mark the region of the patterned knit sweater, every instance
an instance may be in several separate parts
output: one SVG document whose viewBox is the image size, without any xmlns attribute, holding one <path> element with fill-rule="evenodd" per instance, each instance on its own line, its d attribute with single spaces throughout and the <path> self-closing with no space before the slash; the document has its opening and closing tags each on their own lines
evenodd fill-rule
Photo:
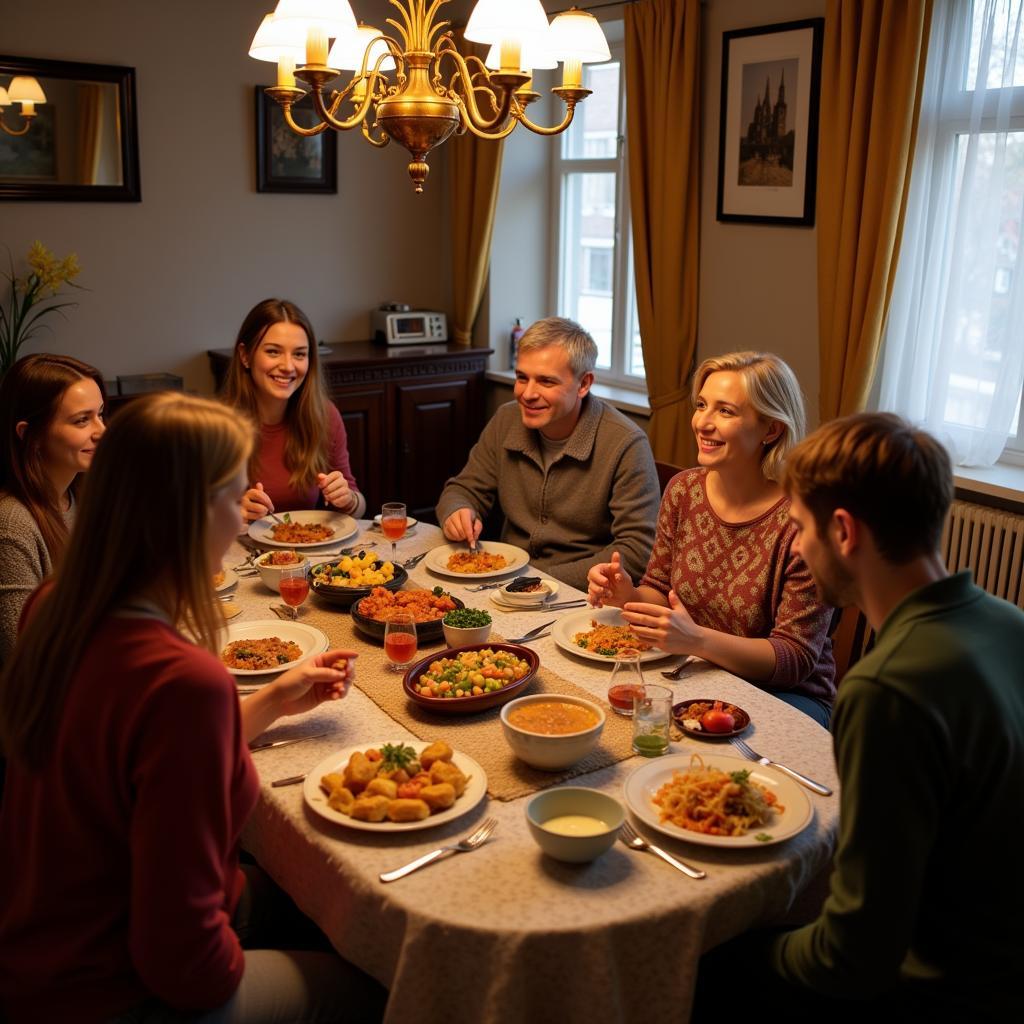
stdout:
<svg viewBox="0 0 1024 1024">
<path fill-rule="evenodd" d="M 728 523 L 719 518 L 712 508 L 706 491 L 706 470 L 698 468 L 683 471 L 670 481 L 661 503 L 655 545 L 642 583 L 666 595 L 672 587 L 698 625 L 744 637 L 768 639 L 776 653 L 776 668 L 769 679 L 756 682 L 768 690 L 790 691 L 832 701 L 835 695 L 835 665 L 828 630 L 833 609 L 819 602 L 810 572 L 801 558 L 791 551 L 796 529 L 789 519 L 789 500 L 784 498 L 757 519 L 743 523 Z"/>
</svg>

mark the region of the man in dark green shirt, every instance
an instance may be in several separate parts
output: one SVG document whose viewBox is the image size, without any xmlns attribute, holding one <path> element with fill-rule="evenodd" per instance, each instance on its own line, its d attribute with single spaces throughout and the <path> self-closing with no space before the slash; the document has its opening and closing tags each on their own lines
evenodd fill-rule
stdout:
<svg viewBox="0 0 1024 1024">
<path fill-rule="evenodd" d="M 838 772 L 842 783 L 840 829 L 829 896 L 817 921 L 774 938 L 770 950 L 771 969 L 793 996 L 792 1006 L 840 1017 L 852 1000 L 909 1008 L 915 1019 L 964 1020 L 1024 1019 L 1024 987 L 1017 977 L 1024 955 L 1024 724 L 1024 612 L 976 587 L 968 571 L 949 577 L 937 548 L 952 495 L 952 474 L 947 453 L 932 437 L 887 414 L 863 414 L 828 423 L 789 453 L 785 481 L 799 533 L 797 545 L 826 603 L 860 607 L 877 636 L 875 648 L 849 671 L 839 688 L 832 724 Z"/>
</svg>

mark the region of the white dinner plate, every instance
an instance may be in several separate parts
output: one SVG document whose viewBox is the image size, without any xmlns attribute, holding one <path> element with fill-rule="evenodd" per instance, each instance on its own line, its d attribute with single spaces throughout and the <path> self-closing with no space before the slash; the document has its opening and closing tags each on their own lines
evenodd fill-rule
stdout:
<svg viewBox="0 0 1024 1024">
<path fill-rule="evenodd" d="M 531 604 L 525 603 L 518 604 L 504 599 L 504 587 L 492 591 L 490 596 L 493 603 L 504 611 L 528 611 L 543 610 L 545 604 L 554 601 L 559 589 L 559 582 L 553 579 L 542 577 L 543 582 L 549 587 L 549 594 L 543 601 Z"/>
<path fill-rule="evenodd" d="M 221 652 L 229 643 L 239 640 L 249 640 L 273 637 L 298 644 L 302 650 L 301 657 L 272 669 L 254 670 L 235 669 L 225 666 L 229 672 L 238 677 L 269 677 L 287 670 L 307 659 L 328 650 L 329 639 L 320 629 L 298 622 L 290 622 L 276 619 L 248 621 L 229 624 L 218 640 Z"/>
<path fill-rule="evenodd" d="M 627 625 L 619 608 L 606 607 L 601 609 L 587 608 L 567 614 L 558 619 L 552 628 L 552 637 L 557 645 L 564 650 L 580 657 L 608 664 L 613 663 L 615 658 L 581 648 L 574 640 L 575 633 L 591 631 L 593 620 L 602 625 L 620 626 Z M 665 652 L 655 648 L 640 653 L 640 663 L 652 662 L 671 656 Z"/>
<path fill-rule="evenodd" d="M 235 586 L 238 582 L 239 578 L 235 572 L 231 568 L 223 567 L 224 579 L 222 583 L 214 588 L 216 593 L 221 593 L 226 591 Z"/>
<path fill-rule="evenodd" d="M 751 779 L 774 793 L 785 810 L 774 814 L 768 825 L 739 836 L 718 836 L 686 830 L 669 822 L 661 822 L 659 808 L 652 800 L 660 787 L 671 780 L 674 771 L 685 772 L 691 765 L 691 754 L 663 756 L 653 760 L 634 771 L 624 782 L 624 797 L 627 805 L 636 817 L 652 828 L 668 836 L 701 845 L 724 847 L 759 847 L 784 841 L 799 833 L 809 825 L 814 815 L 811 802 L 799 784 L 775 770 L 741 758 L 701 753 L 704 765 L 730 772 L 748 770 Z"/>
<path fill-rule="evenodd" d="M 386 741 L 395 744 L 401 743 L 414 747 L 419 754 L 431 744 L 421 741 L 390 740 L 364 743 L 347 747 L 330 755 L 308 772 L 303 785 L 304 799 L 309 808 L 329 821 L 354 829 L 372 832 L 406 832 L 427 829 L 455 820 L 477 806 L 486 794 L 487 780 L 483 767 L 472 758 L 456 749 L 451 760 L 469 779 L 466 789 L 452 807 L 421 820 L 409 822 L 368 822 L 354 819 L 330 807 L 327 802 L 327 795 L 320 786 L 320 778 L 331 772 L 341 773 L 353 753 L 373 748 L 379 749 Z"/>
<path fill-rule="evenodd" d="M 529 553 L 520 548 L 506 543 L 488 541 L 479 543 L 478 548 L 487 553 L 505 556 L 507 563 L 504 568 L 484 572 L 470 573 L 454 572 L 447 567 L 448 559 L 452 554 L 469 550 L 465 544 L 444 544 L 434 548 L 428 553 L 424 562 L 425 567 L 436 574 L 452 579 L 473 581 L 493 579 L 515 572 L 527 565 L 529 561 Z"/>
<path fill-rule="evenodd" d="M 269 547 L 291 549 L 311 549 L 332 546 L 349 539 L 359 533 L 359 526 L 356 520 L 345 514 L 323 510 L 303 510 L 286 513 L 292 522 L 328 525 L 334 529 L 334 534 L 327 539 L 313 543 L 286 543 L 275 540 L 271 528 L 277 524 L 268 516 L 251 523 L 248 530 L 249 537 L 259 544 Z"/>
</svg>

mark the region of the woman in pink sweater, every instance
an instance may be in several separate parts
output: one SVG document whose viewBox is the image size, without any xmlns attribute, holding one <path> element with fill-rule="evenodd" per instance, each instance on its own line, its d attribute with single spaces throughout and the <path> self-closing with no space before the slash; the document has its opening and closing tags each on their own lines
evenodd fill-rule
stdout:
<svg viewBox="0 0 1024 1024">
<path fill-rule="evenodd" d="M 265 949 L 244 953 L 236 930 L 254 900 L 238 864 L 239 834 L 258 797 L 259 781 L 246 745 L 281 715 L 296 715 L 345 694 L 352 673 L 350 652 L 332 650 L 281 675 L 240 704 L 234 683 L 216 655 L 223 619 L 210 580 L 241 526 L 240 503 L 253 436 L 251 424 L 216 402 L 166 392 L 137 399 L 118 414 L 97 453 L 60 574 L 29 601 L 22 634 L 0 681 L 0 745 L 9 762 L 0 818 L 0 1016 L 11 1022 L 133 1020 L 202 1019 L 257 1020 L 269 999 L 281 1006 L 282 1020 L 308 1021 L 361 1018 L 358 974 L 332 954 Z M 143 483 L 157 466 L 162 500 Z"/>
<path fill-rule="evenodd" d="M 693 428 L 698 444 L 698 467 L 679 473 L 667 486 L 659 513 L 656 538 L 647 569 L 638 587 L 622 569 L 618 557 L 592 567 L 587 578 L 591 604 L 619 606 L 638 635 L 665 651 L 701 657 L 759 685 L 827 726 L 835 693 L 835 665 L 828 633 L 833 609 L 821 602 L 807 567 L 792 548 L 796 530 L 789 517 L 789 501 L 778 481 L 785 454 L 804 434 L 805 418 L 802 396 L 794 373 L 783 361 L 768 353 L 739 352 L 703 361 L 692 382 Z"/>
</svg>

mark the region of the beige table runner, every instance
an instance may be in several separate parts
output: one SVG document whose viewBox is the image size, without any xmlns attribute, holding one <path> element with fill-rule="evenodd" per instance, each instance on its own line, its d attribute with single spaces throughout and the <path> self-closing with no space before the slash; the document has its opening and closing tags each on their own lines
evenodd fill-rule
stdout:
<svg viewBox="0 0 1024 1024">
<path fill-rule="evenodd" d="M 334 646 L 352 648 L 358 652 L 355 685 L 391 718 L 422 740 L 442 739 L 479 762 L 487 773 L 489 794 L 496 799 L 509 801 L 629 758 L 633 753 L 631 748 L 632 730 L 631 720 L 609 710 L 599 743 L 588 756 L 568 769 L 556 772 L 541 771 L 526 765 L 514 756 L 504 740 L 499 719 L 500 706 L 478 714 L 463 716 L 436 715 L 412 703 L 404 693 L 401 674 L 390 670 L 382 645 L 358 631 L 347 612 L 326 608 L 312 597 L 301 612 L 301 622 L 325 631 Z M 591 694 L 542 666 L 527 689 L 530 694 L 545 693 L 571 695 L 594 701 Z M 436 646 L 438 653 L 445 648 L 442 642 Z"/>
</svg>

